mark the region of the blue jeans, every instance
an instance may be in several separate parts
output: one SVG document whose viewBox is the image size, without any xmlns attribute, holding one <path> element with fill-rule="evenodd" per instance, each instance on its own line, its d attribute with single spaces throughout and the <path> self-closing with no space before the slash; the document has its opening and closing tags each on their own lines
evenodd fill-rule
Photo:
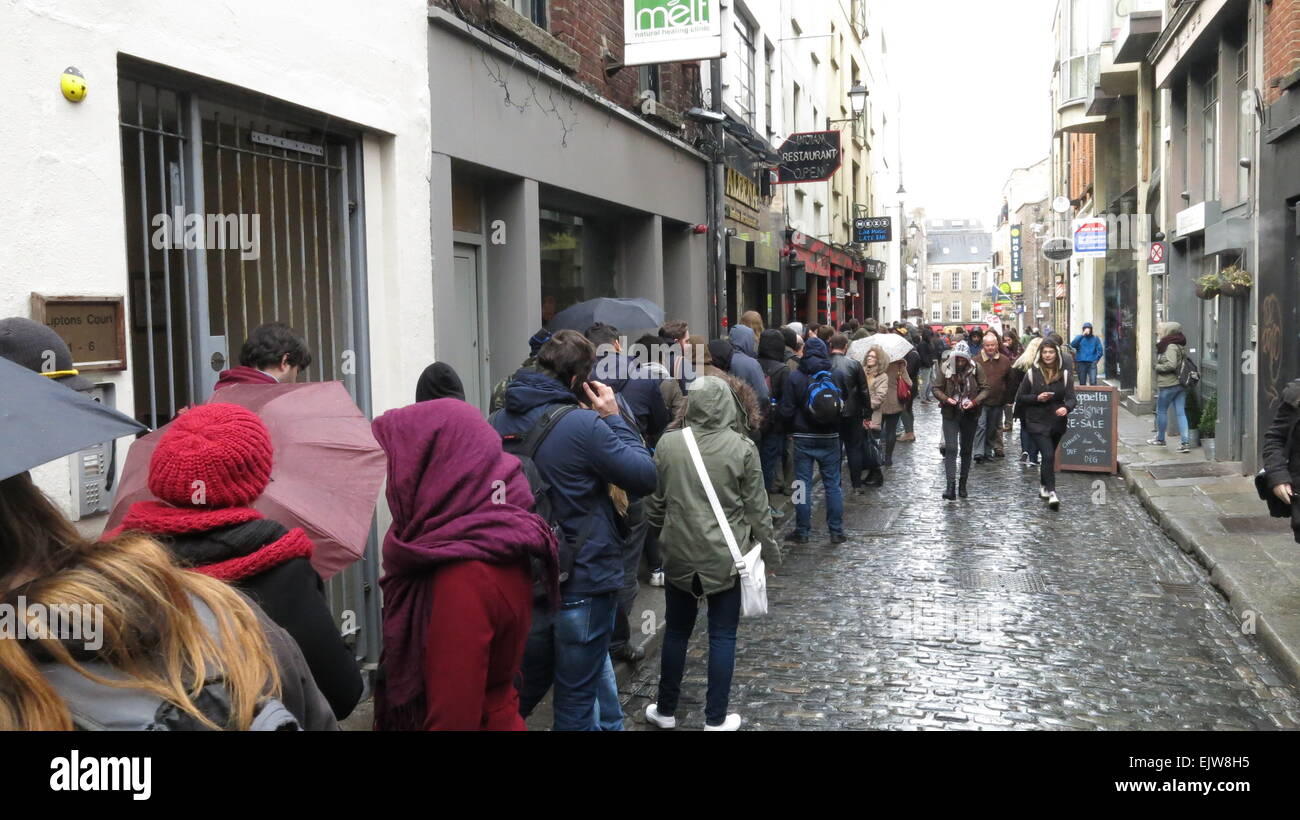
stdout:
<svg viewBox="0 0 1300 820">
<path fill-rule="evenodd" d="M 1179 424 L 1181 443 L 1185 445 L 1189 444 L 1188 425 L 1185 410 L 1186 389 L 1179 385 L 1176 385 L 1159 389 L 1156 414 L 1157 420 L 1157 440 L 1164 442 L 1168 421 L 1168 410 L 1172 404 L 1176 412 Z"/>
<path fill-rule="evenodd" d="M 841 456 L 839 437 L 809 438 L 794 436 L 796 492 L 803 502 L 796 504 L 796 535 L 808 536 L 811 530 L 811 492 L 814 461 L 818 466 L 827 498 L 827 524 L 832 535 L 842 533 L 843 501 L 840 470 Z"/>
<path fill-rule="evenodd" d="M 1076 361 L 1077 377 L 1077 384 L 1084 385 L 1097 385 L 1097 362 L 1088 362 Z"/>
<path fill-rule="evenodd" d="M 777 473 L 781 467 L 787 436 L 783 433 L 768 433 L 761 439 L 760 456 L 765 488 L 770 491 L 776 487 L 778 478 Z"/>
<path fill-rule="evenodd" d="M 624 717 L 618 697 L 617 681 L 612 661 L 607 653 L 597 694 L 595 720 L 598 727 L 601 731 L 624 731 Z"/>
<path fill-rule="evenodd" d="M 609 681 L 605 679 L 607 665 L 612 677 L 612 667 L 609 663 L 608 650 L 617 604 L 617 593 L 612 592 L 588 597 L 564 596 L 558 612 L 538 619 L 539 610 L 545 614 L 545 607 L 534 607 L 534 623 L 527 642 L 522 670 L 521 714 L 529 715 L 553 680 L 554 731 L 594 731 L 600 728 L 596 719 L 598 702 L 609 697 Z M 600 723 L 607 723 L 602 709 Z M 616 685 L 613 697 L 617 704 Z"/>
<path fill-rule="evenodd" d="M 717 726 L 726 720 L 735 661 L 736 638 L 741 608 L 741 589 L 738 581 L 732 588 L 709 596 L 707 609 L 709 642 L 708 661 L 708 678 L 705 715 L 706 723 Z M 661 659 L 661 675 L 658 689 L 657 706 L 659 714 L 673 716 L 678 704 L 688 645 L 698 614 L 698 597 L 669 583 L 665 587 L 666 609 L 665 617 L 666 623 Z"/>
</svg>

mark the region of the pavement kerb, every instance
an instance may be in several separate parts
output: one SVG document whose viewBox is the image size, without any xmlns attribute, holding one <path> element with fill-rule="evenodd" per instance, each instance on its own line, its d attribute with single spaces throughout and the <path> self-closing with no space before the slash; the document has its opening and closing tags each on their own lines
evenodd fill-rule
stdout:
<svg viewBox="0 0 1300 820">
<path fill-rule="evenodd" d="M 1155 521 L 1183 551 L 1193 556 L 1209 571 L 1211 583 L 1224 594 L 1235 614 L 1242 619 L 1247 611 L 1255 614 L 1255 633 L 1266 650 L 1279 664 L 1292 683 L 1300 686 L 1300 647 L 1293 645 L 1279 635 L 1257 601 L 1253 600 L 1248 590 L 1233 574 L 1230 568 L 1217 559 L 1213 552 L 1214 543 L 1198 538 L 1184 523 L 1156 505 L 1149 490 L 1154 485 L 1154 480 L 1133 468 L 1131 462 L 1121 460 L 1119 474 Z"/>
</svg>

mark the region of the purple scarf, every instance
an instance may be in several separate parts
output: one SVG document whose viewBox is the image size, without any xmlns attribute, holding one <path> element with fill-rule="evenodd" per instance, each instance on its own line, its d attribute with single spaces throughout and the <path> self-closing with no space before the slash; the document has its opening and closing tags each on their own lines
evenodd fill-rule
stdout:
<svg viewBox="0 0 1300 820">
<path fill-rule="evenodd" d="M 471 560 L 503 565 L 538 557 L 546 568 L 551 601 L 559 600 L 557 546 L 549 525 L 532 511 L 533 495 L 517 458 L 503 452 L 500 436 L 471 405 L 454 399 L 437 399 L 390 411 L 373 422 L 374 435 L 388 455 L 387 497 L 393 520 L 383 542 L 383 648 L 381 656 L 382 681 L 376 691 L 376 730 L 419 730 L 424 718 L 424 650 L 432 603 L 431 592 L 434 573 L 444 563 Z"/>
</svg>

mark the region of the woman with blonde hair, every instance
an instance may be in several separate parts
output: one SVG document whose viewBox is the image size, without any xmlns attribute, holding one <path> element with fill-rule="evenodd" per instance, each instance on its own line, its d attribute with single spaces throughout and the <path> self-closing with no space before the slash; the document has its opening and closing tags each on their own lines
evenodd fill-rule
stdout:
<svg viewBox="0 0 1300 820">
<path fill-rule="evenodd" d="M 753 332 L 756 339 L 760 338 L 765 328 L 761 314 L 753 310 L 749 310 L 742 314 L 740 320 L 740 324 L 749 327 Z"/>
<path fill-rule="evenodd" d="M 296 642 L 239 593 L 220 580 L 177 568 L 165 547 L 138 532 L 127 532 L 103 543 L 83 538 L 24 472 L 0 481 L 0 603 L 21 613 L 25 629 L 15 635 L 0 623 L 0 730 L 338 729 L 330 706 L 316 686 Z"/>
<path fill-rule="evenodd" d="M 881 464 L 880 433 L 883 420 L 883 408 L 890 383 L 887 370 L 892 362 L 888 354 L 880 345 L 875 345 L 868 350 L 864 358 L 863 365 L 867 380 L 867 387 L 871 405 L 864 444 L 867 453 L 866 462 L 868 471 L 865 481 L 866 486 L 883 486 L 884 480 Z"/>
<path fill-rule="evenodd" d="M 1013 363 L 1009 376 L 1007 394 L 1014 398 L 1018 393 L 1020 385 L 1029 369 L 1036 363 L 1039 349 L 1043 341 L 1042 337 L 1032 337 L 1024 350 Z M 1034 439 L 1028 432 L 1022 420 L 1019 434 L 1022 451 L 1020 462 L 1023 467 L 1038 468 L 1040 455 Z M 1014 410 L 1006 415 L 1009 421 L 1015 417 Z"/>
</svg>

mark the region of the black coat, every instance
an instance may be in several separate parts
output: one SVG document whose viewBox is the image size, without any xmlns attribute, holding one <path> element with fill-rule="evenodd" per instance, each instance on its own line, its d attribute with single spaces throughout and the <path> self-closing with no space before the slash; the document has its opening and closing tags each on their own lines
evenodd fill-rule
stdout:
<svg viewBox="0 0 1300 820">
<path fill-rule="evenodd" d="M 842 415 L 845 419 L 860 420 L 869 413 L 871 405 L 868 384 L 864 369 L 858 361 L 844 354 L 836 353 L 831 356 L 832 377 L 842 392 L 843 411 Z"/>
<path fill-rule="evenodd" d="M 235 581 L 231 584 L 252 599 L 270 619 L 287 632 L 298 645 L 315 681 L 338 719 L 346 718 L 360 700 L 364 685 L 354 653 L 344 642 L 329 607 L 322 580 L 307 558 L 296 557 Z M 203 566 L 250 554 L 284 536 L 288 531 L 281 525 L 267 518 L 205 532 L 167 537 L 163 542 L 188 566 Z"/>
<path fill-rule="evenodd" d="M 1076 407 L 1076 400 L 1073 375 L 1070 369 L 1062 368 L 1057 378 L 1052 382 L 1044 384 L 1045 377 L 1039 367 L 1035 366 L 1028 370 L 1017 392 L 1015 414 L 1021 418 L 1025 430 L 1034 435 L 1062 435 L 1068 425 L 1067 416 L 1059 416 L 1055 413 L 1061 406 L 1071 411 Z M 1046 401 L 1040 401 L 1038 395 L 1048 391 L 1053 395 Z"/>
<path fill-rule="evenodd" d="M 1272 423 L 1264 435 L 1261 457 L 1266 482 L 1270 488 L 1283 484 L 1291 484 L 1294 491 L 1300 490 L 1300 438 L 1297 434 L 1297 426 L 1300 422 L 1300 379 L 1292 382 L 1284 389 Z M 1293 502 L 1291 506 L 1291 521 L 1296 540 L 1300 543 L 1300 506 Z"/>
</svg>

